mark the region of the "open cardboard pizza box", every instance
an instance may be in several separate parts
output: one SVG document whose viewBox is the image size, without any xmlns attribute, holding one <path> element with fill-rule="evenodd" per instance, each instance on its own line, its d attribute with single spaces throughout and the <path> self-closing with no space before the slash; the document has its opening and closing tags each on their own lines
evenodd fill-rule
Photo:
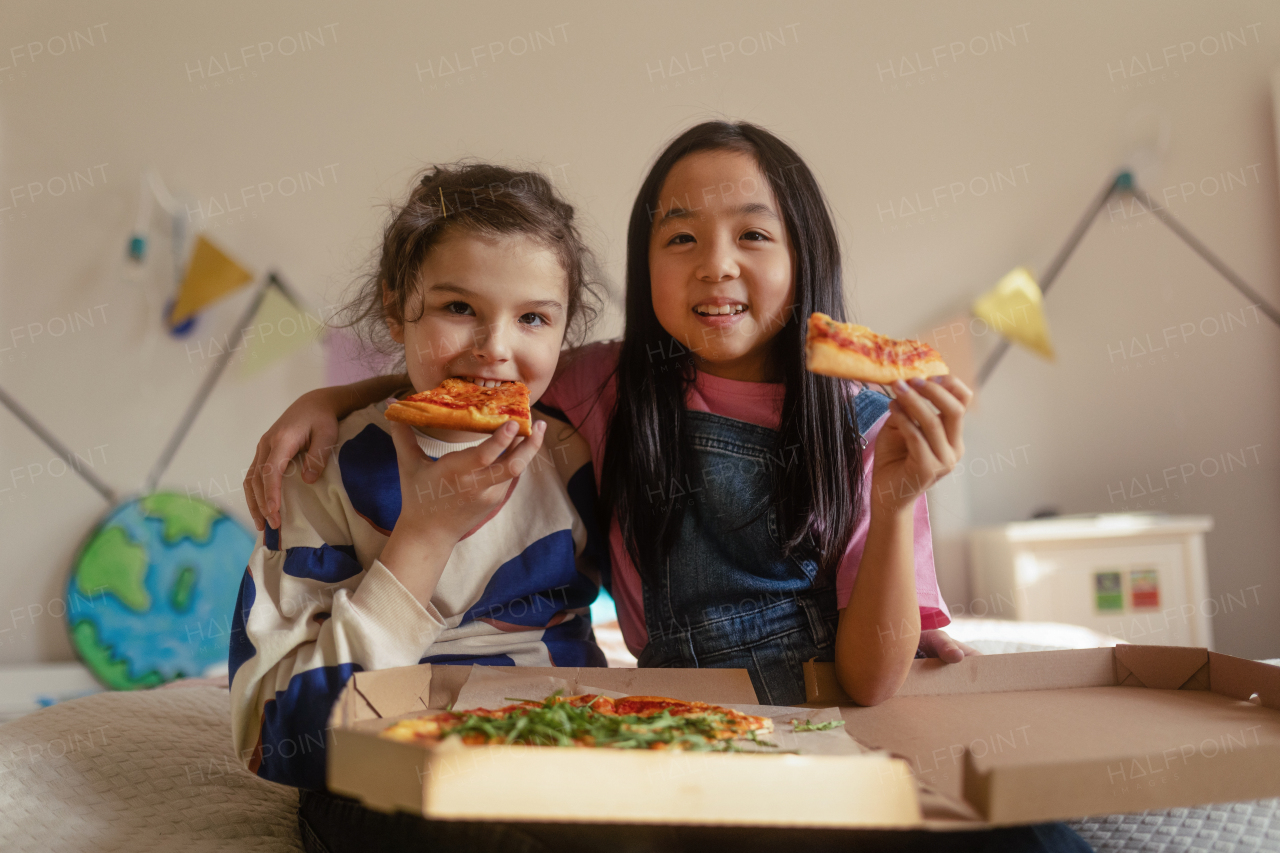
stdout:
<svg viewBox="0 0 1280 853">
<path fill-rule="evenodd" d="M 328 787 L 382 811 L 402 810 L 447 819 L 703 827 L 754 827 L 771 832 L 815 832 L 815 837 L 868 828 L 967 829 L 1280 795 L 1280 668 L 1196 649 L 1123 645 L 1112 648 L 973 657 L 955 665 L 918 660 L 898 696 L 872 709 L 854 706 L 839 687 L 831 664 L 805 664 L 809 709 L 748 709 L 756 700 L 745 670 L 499 668 L 427 665 L 355 674 L 338 699 L 329 722 Z M 457 707 L 499 707 L 507 697 L 542 698 L 555 684 L 572 693 L 608 691 L 624 695 L 660 695 L 727 705 L 774 717 L 785 750 L 785 719 L 843 717 L 847 725 L 800 744 L 800 754 L 733 754 L 444 744 L 431 748 L 379 738 L 376 733 L 397 719 L 447 707 L 462 698 L 491 700 Z"/>
<path fill-rule="evenodd" d="M 856 707 L 841 690 L 831 664 L 805 664 L 808 704 L 825 707 L 838 704 L 851 736 L 903 758 L 921 786 L 925 817 L 941 816 L 947 803 L 970 809 L 989 825 L 1007 825 L 1280 796 L 1280 668 L 1195 648 L 1123 645 L 1110 648 L 980 656 L 950 666 L 936 660 L 916 661 L 907 682 L 894 698 L 876 707 Z"/>
</svg>

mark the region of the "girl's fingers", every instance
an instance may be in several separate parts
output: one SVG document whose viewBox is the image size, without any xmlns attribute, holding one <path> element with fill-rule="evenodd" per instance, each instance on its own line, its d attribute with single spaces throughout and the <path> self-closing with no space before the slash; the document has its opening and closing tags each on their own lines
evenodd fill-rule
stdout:
<svg viewBox="0 0 1280 853">
<path fill-rule="evenodd" d="M 952 393 L 963 405 L 967 409 L 975 396 L 972 390 L 958 378 L 951 374 L 944 374 L 937 376 L 931 377 L 929 381 L 942 386 Z"/>
<path fill-rule="evenodd" d="M 958 459 L 962 452 L 962 421 L 965 410 L 965 406 L 950 390 L 935 382 L 919 380 L 912 380 L 908 384 L 935 406 L 938 410 L 947 439 Z"/>
<path fill-rule="evenodd" d="M 948 663 L 956 663 L 964 659 L 965 654 L 953 640 L 948 639 L 946 642 L 939 643 L 937 647 L 938 658 Z"/>
<path fill-rule="evenodd" d="M 920 649 L 929 657 L 936 657 L 948 663 L 958 663 L 966 657 L 981 655 L 981 653 L 972 647 L 951 637 L 944 631 L 940 629 L 927 629 L 921 631 Z"/>
<path fill-rule="evenodd" d="M 927 471 L 937 471 L 942 467 L 933 452 L 928 441 L 920 429 L 907 414 L 891 405 L 890 414 L 883 428 L 896 427 L 904 439 L 909 457 L 915 460 L 920 467 Z M 905 489 L 909 487 L 914 491 L 927 488 L 930 483 L 913 483 L 907 482 L 900 485 Z M 899 484 L 893 484 L 895 491 Z"/>
<path fill-rule="evenodd" d="M 404 471 L 414 462 L 430 461 L 418 443 L 412 428 L 406 424 L 396 421 L 391 421 L 388 425 L 388 430 L 393 440 L 400 469 Z"/>
<path fill-rule="evenodd" d="M 932 454 L 949 470 L 954 465 L 955 455 L 946 432 L 938 415 L 929 404 L 929 401 L 904 382 L 900 381 L 895 383 L 896 396 L 894 401 L 906 415 L 918 425 L 919 429 L 932 449 Z"/>
<path fill-rule="evenodd" d="M 267 512 L 264 486 L 262 480 L 262 473 L 265 461 L 270 452 L 270 445 L 264 446 L 261 440 L 252 465 L 246 479 L 252 498 L 251 512 L 258 518 L 262 518 L 265 526 Z"/>
<path fill-rule="evenodd" d="M 280 527 L 279 509 L 281 505 L 282 481 L 287 466 L 300 447 L 291 447 L 282 442 L 272 447 L 271 454 L 263 468 L 263 496 L 266 502 L 262 513 L 277 531 Z"/>
<path fill-rule="evenodd" d="M 506 452 L 498 456 L 483 455 L 481 459 L 491 459 L 487 465 L 483 464 L 471 470 L 468 474 L 480 488 L 487 488 L 504 483 L 520 475 L 525 470 L 540 448 L 546 427 L 544 422 L 537 422 L 533 425 L 531 437 L 516 440 L 512 434 Z M 497 438 L 500 433 L 514 429 L 505 425 L 494 437 Z M 474 449 L 479 450 L 486 445 L 481 445 Z"/>
<path fill-rule="evenodd" d="M 934 629 L 921 631 L 920 647 L 928 657 L 938 658 L 948 663 L 957 663 L 965 658 L 965 653 L 958 642 L 941 630 Z"/>
<path fill-rule="evenodd" d="M 260 533 L 265 527 L 265 520 L 260 510 L 255 490 L 256 480 L 255 473 L 257 469 L 257 457 L 255 453 L 255 459 L 244 479 L 242 484 L 248 509 L 256 528 Z"/>
<path fill-rule="evenodd" d="M 337 424 L 335 420 L 312 428 L 312 437 L 304 463 L 303 480 L 309 484 L 316 482 L 326 466 L 328 453 L 337 445 Z"/>
<path fill-rule="evenodd" d="M 480 467 L 489 468 L 511 445 L 516 438 L 519 426 L 513 421 L 507 421 L 493 433 L 491 437 L 470 451 L 474 454 Z"/>
<path fill-rule="evenodd" d="M 533 460 L 541 448 L 547 425 L 545 421 L 539 421 L 533 424 L 531 436 L 524 439 L 519 444 L 507 457 L 506 466 L 512 477 L 519 476 Z"/>
<path fill-rule="evenodd" d="M 546 429 L 545 421 L 534 423 L 532 436 L 526 439 L 517 439 L 518 425 L 513 422 L 506 423 L 489 438 L 475 447 L 446 454 L 433 464 L 443 466 L 438 472 L 439 476 L 455 478 L 462 490 L 468 491 L 473 488 L 486 489 L 513 479 L 525 470 L 541 448 Z M 421 449 L 411 429 L 405 424 L 393 422 L 387 426 L 396 448 L 402 477 L 411 476 L 410 460 L 431 461 Z"/>
</svg>

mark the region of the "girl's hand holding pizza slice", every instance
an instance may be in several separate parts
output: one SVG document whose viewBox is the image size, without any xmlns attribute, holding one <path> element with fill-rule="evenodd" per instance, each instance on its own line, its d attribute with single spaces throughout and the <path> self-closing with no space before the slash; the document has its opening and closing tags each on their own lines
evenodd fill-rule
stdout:
<svg viewBox="0 0 1280 853">
<path fill-rule="evenodd" d="M 807 368 L 813 372 L 857 381 L 884 384 L 895 391 L 888 418 L 876 439 L 872 483 L 872 507 L 894 512 L 912 507 L 917 496 L 954 468 L 963 454 L 962 420 L 974 393 L 962 382 L 952 375 L 936 350 L 927 344 L 912 340 L 898 340 L 882 336 L 863 326 L 836 322 L 823 313 L 811 315 L 806 346 Z"/>
</svg>

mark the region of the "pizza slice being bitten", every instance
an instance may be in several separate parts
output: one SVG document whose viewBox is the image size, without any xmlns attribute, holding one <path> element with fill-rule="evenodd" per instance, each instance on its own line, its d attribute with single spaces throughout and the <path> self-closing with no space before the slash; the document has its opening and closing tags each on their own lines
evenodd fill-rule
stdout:
<svg viewBox="0 0 1280 853">
<path fill-rule="evenodd" d="M 812 372 L 851 380 L 888 385 L 900 379 L 923 378 L 950 373 L 948 367 L 934 348 L 920 341 L 893 339 L 876 333 L 864 326 L 838 322 L 823 313 L 815 312 L 809 319 L 806 343 L 806 368 Z"/>
<path fill-rule="evenodd" d="M 531 436 L 531 418 L 528 388 L 519 381 L 503 382 L 495 387 L 483 387 L 463 379 L 447 378 L 435 389 L 410 395 L 391 404 L 384 413 L 386 418 L 415 426 L 483 433 L 492 433 L 509 420 L 515 420 L 519 426 L 518 435 Z"/>
</svg>

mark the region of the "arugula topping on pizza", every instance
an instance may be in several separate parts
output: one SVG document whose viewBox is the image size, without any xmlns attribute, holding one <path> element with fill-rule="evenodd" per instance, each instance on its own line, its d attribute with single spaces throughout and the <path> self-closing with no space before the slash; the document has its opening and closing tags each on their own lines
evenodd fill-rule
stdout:
<svg viewBox="0 0 1280 853">
<path fill-rule="evenodd" d="M 450 711 L 398 721 L 380 733 L 385 738 L 430 746 L 455 735 L 468 745 L 501 744 L 629 749 L 671 749 L 695 751 L 735 751 L 734 739 L 744 738 L 768 746 L 773 745 L 756 738 L 773 730 L 772 720 L 713 705 L 652 696 L 636 696 L 614 699 L 594 694 L 563 697 L 555 693 L 542 702 L 515 700 L 519 703 L 495 710 Z"/>
</svg>

